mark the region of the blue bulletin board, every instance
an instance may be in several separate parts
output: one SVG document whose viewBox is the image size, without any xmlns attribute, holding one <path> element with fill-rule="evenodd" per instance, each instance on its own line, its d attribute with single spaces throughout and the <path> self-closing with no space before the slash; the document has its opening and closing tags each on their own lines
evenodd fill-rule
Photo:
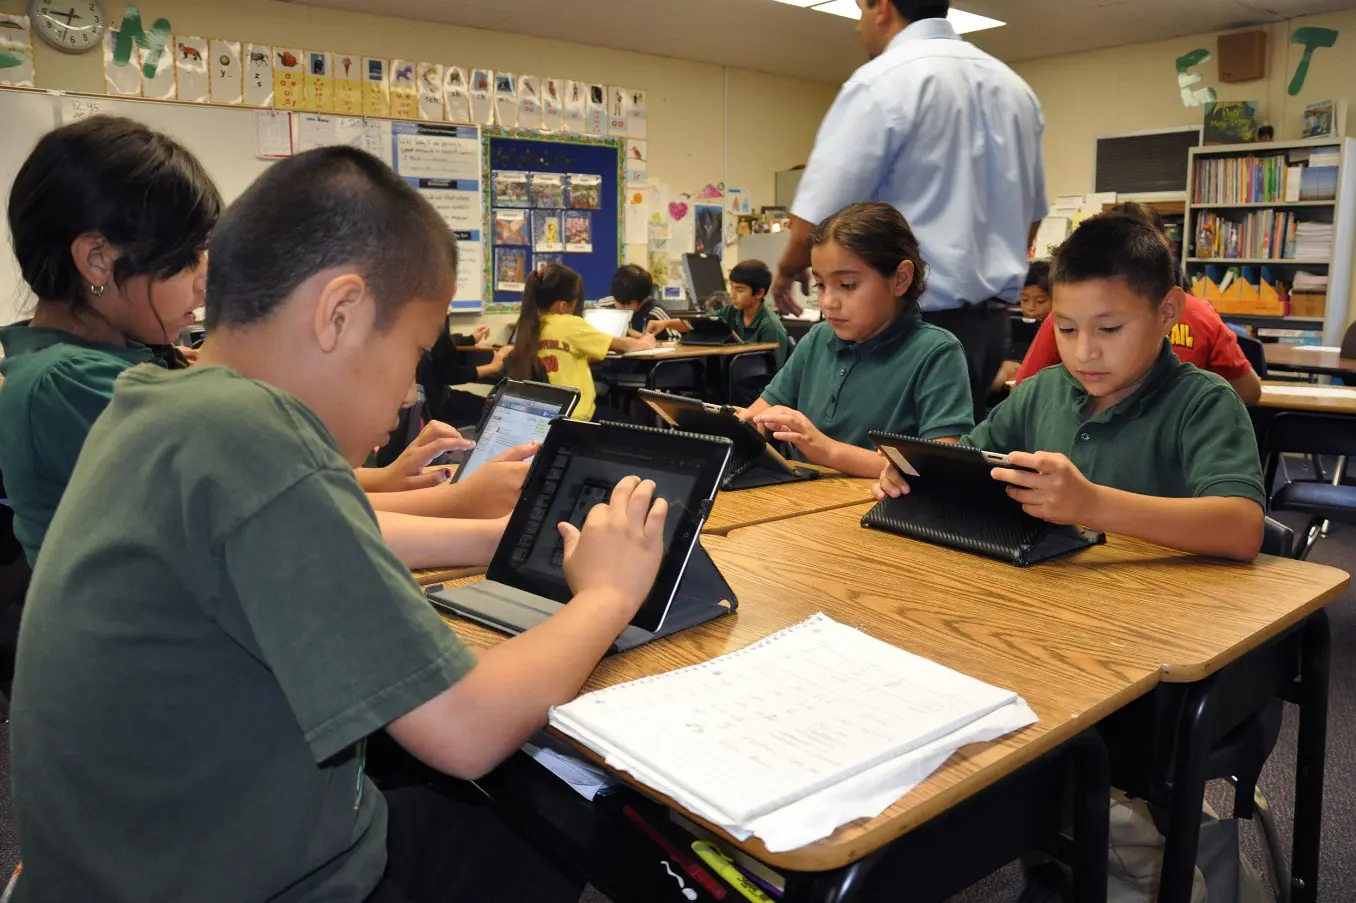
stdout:
<svg viewBox="0 0 1356 903">
<path fill-rule="evenodd" d="M 560 215 L 587 216 L 591 230 L 591 252 L 546 253 L 547 259 L 557 260 L 582 274 L 586 299 L 593 300 L 610 295 L 611 279 L 622 258 L 622 213 L 625 158 L 624 139 L 592 136 L 556 135 L 533 131 L 486 128 L 483 132 L 485 170 L 483 176 L 488 237 L 485 264 L 489 312 L 516 312 L 522 296 L 521 290 L 500 290 L 498 260 L 504 231 L 498 228 L 496 210 L 504 209 L 527 214 L 528 246 L 516 246 L 512 254 L 525 256 L 528 273 L 537 263 L 540 255 L 535 246 L 532 221 L 537 209 L 496 206 L 496 173 L 513 172 L 592 176 L 598 178 L 598 208 L 583 210 L 571 208 L 567 199 Z"/>
</svg>

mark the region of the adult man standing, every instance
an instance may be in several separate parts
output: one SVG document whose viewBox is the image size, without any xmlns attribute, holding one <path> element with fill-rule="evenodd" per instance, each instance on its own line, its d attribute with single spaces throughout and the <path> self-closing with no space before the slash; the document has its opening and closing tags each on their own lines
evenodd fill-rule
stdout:
<svg viewBox="0 0 1356 903">
<path fill-rule="evenodd" d="M 928 290 L 921 300 L 924 319 L 954 333 L 965 347 L 977 415 L 982 414 L 989 387 L 1002 362 L 1007 327 L 1006 314 L 998 302 L 1014 302 L 1020 294 L 1037 225 L 1047 212 L 1042 145 L 1043 119 L 1038 99 L 1024 81 L 1003 63 L 960 38 L 946 19 L 950 4 L 942 0 L 856 0 L 862 12 L 857 31 L 873 58 L 848 79 L 821 125 L 794 204 L 791 239 L 772 290 L 781 313 L 800 312 L 791 292 L 794 281 L 804 282 L 809 260 L 807 238 L 815 225 L 851 202 L 873 199 L 890 203 L 902 212 L 917 234 L 928 269 Z"/>
</svg>

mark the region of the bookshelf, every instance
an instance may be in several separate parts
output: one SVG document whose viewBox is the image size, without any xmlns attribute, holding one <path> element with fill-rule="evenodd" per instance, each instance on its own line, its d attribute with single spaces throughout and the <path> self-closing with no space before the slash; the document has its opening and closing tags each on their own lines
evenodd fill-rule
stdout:
<svg viewBox="0 0 1356 903">
<path fill-rule="evenodd" d="M 1356 139 L 1340 138 L 1197 147 L 1190 151 L 1181 255 L 1191 282 L 1208 274 L 1216 285 L 1246 277 L 1250 285 L 1260 286 L 1264 273 L 1274 283 L 1291 286 L 1298 271 L 1328 276 L 1322 316 L 1291 316 L 1283 309 L 1242 298 L 1211 299 L 1225 320 L 1262 329 L 1315 332 L 1322 344 L 1339 345 L 1348 324 L 1353 249 L 1356 244 L 1356 168 Z M 1297 238 L 1312 246 L 1315 230 L 1322 239 L 1325 227 L 1331 227 L 1331 241 L 1322 243 L 1326 253 L 1318 256 L 1314 247 L 1294 249 Z M 1335 185 L 1334 197 L 1294 197 L 1295 178 L 1306 192 Z M 1308 168 L 1310 156 L 1336 158 L 1336 169 Z"/>
</svg>

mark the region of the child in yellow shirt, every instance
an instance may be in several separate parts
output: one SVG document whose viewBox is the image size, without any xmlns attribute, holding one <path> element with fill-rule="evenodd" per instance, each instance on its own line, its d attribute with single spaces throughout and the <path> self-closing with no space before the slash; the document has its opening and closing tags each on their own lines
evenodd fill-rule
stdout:
<svg viewBox="0 0 1356 903">
<path fill-rule="evenodd" d="M 521 380 L 546 378 L 551 384 L 574 387 L 580 391 L 580 400 L 572 415 L 574 419 L 592 420 L 596 405 L 596 395 L 590 362 L 602 360 L 609 351 L 626 352 L 654 348 L 657 342 L 652 334 L 637 338 L 611 336 L 587 323 L 580 315 L 584 300 L 583 281 L 579 273 L 564 265 L 551 264 L 528 275 L 515 337 L 515 353 L 510 357 L 507 372 L 510 378 Z"/>
</svg>

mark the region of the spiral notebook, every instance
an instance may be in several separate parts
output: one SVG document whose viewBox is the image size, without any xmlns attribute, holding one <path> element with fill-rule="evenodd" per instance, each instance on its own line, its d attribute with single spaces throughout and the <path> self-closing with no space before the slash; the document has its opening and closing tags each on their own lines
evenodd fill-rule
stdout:
<svg viewBox="0 0 1356 903">
<path fill-rule="evenodd" d="M 588 694 L 550 712 L 550 725 L 603 756 L 607 764 L 674 798 L 683 807 L 740 835 L 756 831 L 761 821 L 781 810 L 788 810 L 878 767 L 922 753 L 930 767 L 910 770 L 910 781 L 876 806 L 882 809 L 966 743 L 995 737 L 1036 720 L 1016 693 L 989 685 L 888 644 L 819 614 L 740 650 L 697 665 Z M 814 824 L 814 836 L 790 835 L 804 843 L 861 814 L 840 798 L 830 799 L 833 821 L 802 809 L 795 814 L 799 826 Z M 883 782 L 876 777 L 870 789 L 878 797 Z"/>
</svg>

